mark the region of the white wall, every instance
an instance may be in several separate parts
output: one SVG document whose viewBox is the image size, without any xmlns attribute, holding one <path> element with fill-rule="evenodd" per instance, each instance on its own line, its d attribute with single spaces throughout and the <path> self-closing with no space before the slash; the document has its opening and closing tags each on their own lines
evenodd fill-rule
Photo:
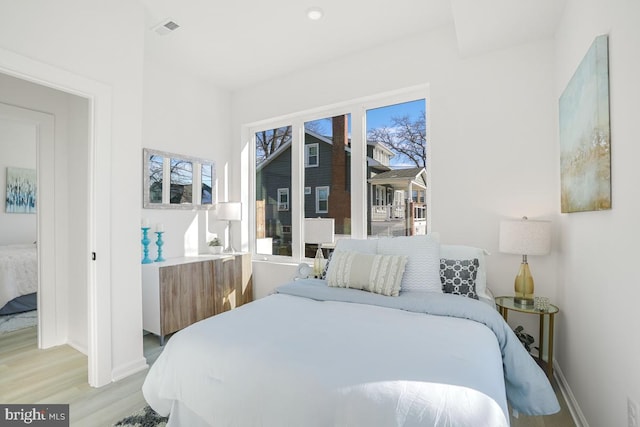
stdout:
<svg viewBox="0 0 640 427">
<path fill-rule="evenodd" d="M 142 147 L 213 160 L 216 168 L 216 180 L 213 185 L 217 188 L 218 201 L 224 201 L 227 194 L 226 188 L 228 181 L 225 177 L 230 157 L 230 94 L 187 71 L 162 65 L 147 54 L 145 59 L 144 82 L 144 106 Z M 221 235 L 224 231 L 223 224 L 208 220 L 206 210 L 140 209 L 140 217 L 149 219 L 153 232 L 155 223 L 163 223 L 165 231 L 163 237 L 163 254 L 165 258 L 208 252 L 207 240 L 213 235 L 208 231 Z M 149 256 L 154 260 L 157 255 L 157 246 L 153 243 L 149 247 Z M 152 31 L 147 37 L 158 37 Z M 153 242 L 157 239 L 152 233 Z"/>
<path fill-rule="evenodd" d="M 98 196 L 110 198 L 110 220 L 111 230 L 109 253 L 98 254 L 99 260 L 111 258 L 111 329 L 113 333 L 111 359 L 112 371 L 126 374 L 145 366 L 142 350 L 142 326 L 139 251 L 139 216 L 141 201 L 141 169 L 141 145 L 143 56 L 145 23 L 142 5 L 126 0 L 105 2 L 94 0 L 63 0 L 52 2 L 33 0 L 20 1 L 0 0 L 0 47 L 28 58 L 109 86 L 112 92 L 111 127 L 111 147 L 112 173 L 110 177 L 111 193 Z M 56 72 L 51 70 L 53 79 Z"/>
<path fill-rule="evenodd" d="M 89 187 L 87 178 L 88 174 L 89 146 L 88 142 L 89 128 L 89 108 L 87 99 L 68 95 L 68 140 L 66 156 L 68 160 L 66 187 L 68 194 L 68 219 L 69 259 L 68 270 L 69 282 L 68 307 L 69 311 L 68 340 L 75 347 L 86 354 L 88 343 L 88 302 L 87 282 L 88 272 L 86 260 L 90 251 L 88 246 L 85 232 L 88 228 L 88 207 Z"/>
<path fill-rule="evenodd" d="M 627 426 L 627 396 L 640 403 L 640 342 L 637 331 L 640 324 L 640 311 L 637 306 L 638 282 L 637 276 L 638 256 L 638 214 L 640 210 L 638 162 L 640 151 L 638 128 L 640 89 L 640 25 L 640 2 L 625 0 L 569 0 L 557 34 L 556 71 L 554 98 L 558 99 L 595 37 L 602 34 L 609 34 L 610 114 L 611 134 L 612 209 L 608 211 L 565 214 L 561 218 L 562 225 L 560 280 L 558 287 L 558 300 L 564 314 L 558 325 L 557 358 L 589 426 Z"/>
<path fill-rule="evenodd" d="M 444 243 L 467 244 L 487 248 L 493 255 L 488 258 L 489 283 L 496 295 L 513 294 L 513 282 L 520 263 L 520 256 L 498 254 L 498 232 L 500 219 L 527 216 L 555 220 L 554 227 L 558 228 L 556 213 L 559 209 L 554 87 L 554 46 L 551 40 L 539 42 L 470 58 L 461 58 L 457 52 L 454 28 L 447 28 L 405 39 L 307 70 L 234 93 L 232 103 L 234 140 L 239 140 L 239 128 L 244 124 L 339 102 L 426 83 L 430 85 L 430 109 L 428 117 L 431 134 L 432 162 L 432 228 L 439 232 Z M 530 257 L 531 270 L 536 280 L 536 294 L 550 296 L 554 301 L 556 294 L 557 241 L 553 254 L 545 257 Z M 536 320 L 514 316 L 512 322 L 520 322 L 537 337 Z M 235 184 L 234 191 L 240 192 L 240 173 L 234 168 Z M 258 290 L 264 286 L 257 275 L 255 285 Z M 237 147 L 238 157 L 244 147 Z"/>
<path fill-rule="evenodd" d="M 6 173 L 7 167 L 15 167 L 36 170 L 36 126 L 11 120 L 0 119 L 0 135 L 4 136 L 0 142 L 0 192 L 1 196 L 0 201 L 0 245 L 33 243 L 36 239 L 36 214 L 27 214 L 5 213 L 6 185 Z M 3 93 L 2 75 L 0 73 L 0 94 Z M 4 97 L 0 95 L 0 103 Z"/>
</svg>

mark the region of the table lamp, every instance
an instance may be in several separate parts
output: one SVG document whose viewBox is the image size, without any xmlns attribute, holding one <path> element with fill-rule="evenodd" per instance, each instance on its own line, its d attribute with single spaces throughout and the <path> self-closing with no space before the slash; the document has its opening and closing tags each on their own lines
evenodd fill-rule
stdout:
<svg viewBox="0 0 640 427">
<path fill-rule="evenodd" d="M 542 220 L 529 220 L 526 216 L 519 220 L 502 220 L 500 224 L 499 245 L 499 251 L 504 253 L 517 254 L 522 255 L 522 262 L 514 283 L 515 296 L 514 302 L 519 305 L 529 307 L 533 307 L 534 281 L 530 271 L 527 259 L 527 255 L 545 255 L 550 252 L 551 242 L 551 232 L 550 221 Z"/>
<path fill-rule="evenodd" d="M 214 215 L 217 220 L 227 221 L 228 225 L 229 233 L 227 245 L 225 249 L 225 253 L 232 253 L 237 252 L 233 246 L 232 240 L 231 221 L 242 221 L 242 204 L 239 202 L 220 202 L 215 205 Z"/>
<path fill-rule="evenodd" d="M 327 243 L 333 243 L 334 239 L 334 218 L 305 218 L 304 229 L 304 242 L 306 243 L 318 245 L 314 262 L 313 274 L 317 277 L 321 275 L 324 267 L 324 257 L 322 252 L 321 245 Z"/>
</svg>

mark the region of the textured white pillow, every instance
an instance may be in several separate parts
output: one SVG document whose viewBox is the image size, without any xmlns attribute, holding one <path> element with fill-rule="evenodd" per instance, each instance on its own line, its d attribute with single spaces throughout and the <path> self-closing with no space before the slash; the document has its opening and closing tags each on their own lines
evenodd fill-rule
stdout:
<svg viewBox="0 0 640 427">
<path fill-rule="evenodd" d="M 407 255 L 407 263 L 402 281 L 402 290 L 433 292 L 442 293 L 442 285 L 440 279 L 440 243 L 430 235 L 417 235 L 419 236 L 400 237 L 380 238 L 378 244 L 378 253 L 382 254 L 403 255 Z"/>
<path fill-rule="evenodd" d="M 359 289 L 388 296 L 395 296 L 399 294 L 403 274 L 407 260 L 407 256 L 395 255 L 389 255 L 369 254 L 352 251 L 336 251 L 332 255 L 332 259 L 327 274 L 328 286 Z"/>
<path fill-rule="evenodd" d="M 356 239 L 344 238 L 337 240 L 335 250 L 338 251 L 354 251 L 362 253 L 377 254 L 378 240 L 380 239 Z"/>
<path fill-rule="evenodd" d="M 488 299 L 492 299 L 487 290 L 487 280 L 485 254 L 485 250 L 480 248 L 461 245 L 450 245 L 442 244 L 440 247 L 440 256 L 445 259 L 460 260 L 472 259 L 476 258 L 479 262 L 479 266 L 476 278 L 476 292 L 479 297 L 483 297 Z"/>
</svg>

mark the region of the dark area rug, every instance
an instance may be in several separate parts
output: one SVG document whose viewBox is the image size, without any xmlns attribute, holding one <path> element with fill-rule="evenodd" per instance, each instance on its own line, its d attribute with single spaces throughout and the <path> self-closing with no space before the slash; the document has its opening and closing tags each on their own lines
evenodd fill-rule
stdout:
<svg viewBox="0 0 640 427">
<path fill-rule="evenodd" d="M 148 406 L 145 407 L 135 412 L 131 415 L 115 423 L 114 426 L 119 427 L 165 427 L 169 418 L 158 415 L 153 409 Z"/>
</svg>

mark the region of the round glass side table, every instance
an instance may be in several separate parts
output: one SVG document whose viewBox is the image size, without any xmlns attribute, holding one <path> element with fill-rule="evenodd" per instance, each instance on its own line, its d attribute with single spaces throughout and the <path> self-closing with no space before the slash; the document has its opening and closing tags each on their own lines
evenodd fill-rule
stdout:
<svg viewBox="0 0 640 427">
<path fill-rule="evenodd" d="M 537 360 L 550 379 L 553 374 L 553 351 L 554 329 L 554 320 L 555 314 L 559 312 L 559 308 L 551 303 L 547 310 L 543 311 L 536 309 L 532 306 L 523 306 L 516 303 L 513 296 L 500 296 L 495 298 L 495 302 L 498 307 L 501 314 L 506 322 L 508 319 L 508 311 L 514 311 L 528 314 L 539 315 L 539 356 Z M 548 317 L 548 325 L 546 337 L 546 347 L 545 344 L 545 317 Z M 546 362 L 543 358 L 545 347 L 547 352 L 547 359 Z"/>
</svg>

